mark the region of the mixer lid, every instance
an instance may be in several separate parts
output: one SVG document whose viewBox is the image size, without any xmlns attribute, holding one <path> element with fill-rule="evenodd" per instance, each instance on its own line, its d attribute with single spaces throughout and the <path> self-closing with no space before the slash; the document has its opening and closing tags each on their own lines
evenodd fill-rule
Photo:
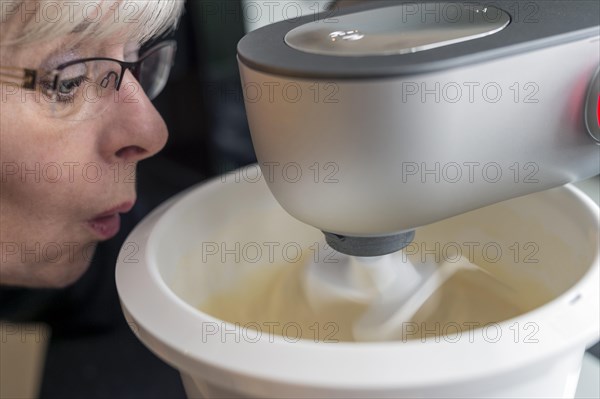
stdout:
<svg viewBox="0 0 600 399">
<path fill-rule="evenodd" d="M 509 14 L 497 7 L 458 3 L 449 3 L 442 7 L 440 3 L 405 3 L 400 5 L 358 12 L 337 17 L 333 28 L 325 21 L 314 21 L 292 29 L 285 37 L 285 43 L 297 50 L 315 54 L 342 56 L 370 56 L 414 53 L 435 48 L 476 39 L 499 32 L 511 22 Z"/>
<path fill-rule="evenodd" d="M 258 71 L 276 75 L 301 78 L 357 79 L 401 76 L 419 74 L 472 64 L 567 43 L 600 35 L 600 2 L 583 0 L 532 1 L 525 3 L 499 0 L 482 3 L 440 1 L 422 3 L 397 0 L 369 0 L 362 4 L 271 24 L 249 33 L 238 43 L 238 59 L 245 66 Z"/>
</svg>

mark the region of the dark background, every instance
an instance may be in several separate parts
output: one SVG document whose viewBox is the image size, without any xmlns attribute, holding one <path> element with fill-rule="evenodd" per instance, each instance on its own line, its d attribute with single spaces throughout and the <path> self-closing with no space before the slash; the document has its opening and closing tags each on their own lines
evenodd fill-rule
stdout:
<svg viewBox="0 0 600 399">
<path fill-rule="evenodd" d="M 224 172 L 255 162 L 246 120 L 235 55 L 236 43 L 244 34 L 240 0 L 221 0 L 228 12 L 221 12 L 215 17 L 206 6 L 207 1 L 188 0 L 185 15 L 175 36 L 178 42 L 177 60 L 168 86 L 154 102 L 169 126 L 170 139 L 164 151 L 157 156 L 140 163 L 138 177 L 138 202 L 132 212 L 124 216 L 120 236 L 99 246 L 89 271 L 75 285 L 59 290 L 34 290 L 0 287 L 0 319 L 18 322 L 44 322 L 51 326 L 52 332 L 40 396 L 48 398 L 185 398 L 184 392 L 178 372 L 163 362 L 142 345 L 130 330 L 121 312 L 114 278 L 117 253 L 130 231 L 148 212 L 178 192 Z M 598 357 L 600 349 L 597 344 L 591 351 Z"/>
</svg>

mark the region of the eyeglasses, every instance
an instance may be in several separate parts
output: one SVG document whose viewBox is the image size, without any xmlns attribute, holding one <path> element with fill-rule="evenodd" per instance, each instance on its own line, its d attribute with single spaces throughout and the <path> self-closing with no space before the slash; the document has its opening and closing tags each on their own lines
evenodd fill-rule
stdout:
<svg viewBox="0 0 600 399">
<path fill-rule="evenodd" d="M 19 99 L 24 102 L 33 102 L 39 106 L 39 111 L 45 116 L 67 120 L 86 120 L 96 118 L 114 103 L 139 101 L 136 96 L 140 86 L 150 100 L 156 98 L 165 87 L 173 64 L 177 46 L 175 41 L 163 41 L 145 52 L 136 62 L 127 62 L 109 58 L 90 58 L 71 61 L 60 65 L 51 71 L 4 67 L 0 67 L 0 80 L 6 84 L 2 101 L 19 94 L 17 88 L 35 92 L 33 96 L 22 93 Z M 122 85 L 124 76 L 128 69 L 140 84 Z"/>
</svg>

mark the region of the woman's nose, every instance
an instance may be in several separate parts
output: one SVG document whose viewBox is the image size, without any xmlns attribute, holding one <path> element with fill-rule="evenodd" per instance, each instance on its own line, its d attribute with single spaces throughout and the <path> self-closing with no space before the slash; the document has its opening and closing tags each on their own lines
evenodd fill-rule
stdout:
<svg viewBox="0 0 600 399">
<path fill-rule="evenodd" d="M 124 76 L 119 91 L 115 93 L 109 108 L 100 119 L 105 124 L 101 140 L 102 156 L 110 162 L 137 162 L 154 155 L 165 146 L 168 136 L 168 131 L 164 121 L 138 82 L 128 70 Z"/>
</svg>

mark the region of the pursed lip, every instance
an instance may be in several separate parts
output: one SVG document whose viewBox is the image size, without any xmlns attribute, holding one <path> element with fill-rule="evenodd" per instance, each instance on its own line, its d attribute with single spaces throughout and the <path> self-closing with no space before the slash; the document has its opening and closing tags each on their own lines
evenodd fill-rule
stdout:
<svg viewBox="0 0 600 399">
<path fill-rule="evenodd" d="M 90 221 L 96 220 L 99 219 L 118 214 L 128 213 L 132 209 L 134 205 L 134 201 L 129 201 L 121 204 L 107 211 L 97 215 L 92 219 Z"/>
<path fill-rule="evenodd" d="M 87 222 L 92 231 L 102 239 L 109 239 L 115 236 L 119 232 L 121 220 L 120 219 L 120 214 L 129 212 L 133 207 L 134 203 L 133 201 L 129 201 L 115 207 L 96 216 Z"/>
</svg>

